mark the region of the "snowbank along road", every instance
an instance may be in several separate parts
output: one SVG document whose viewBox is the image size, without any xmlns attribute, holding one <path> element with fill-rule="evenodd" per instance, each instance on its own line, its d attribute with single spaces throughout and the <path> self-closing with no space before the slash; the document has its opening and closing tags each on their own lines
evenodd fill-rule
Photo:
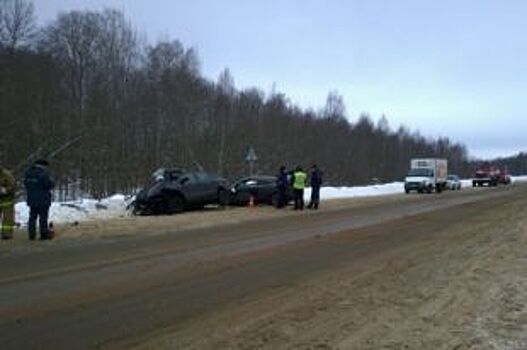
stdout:
<svg viewBox="0 0 527 350">
<path fill-rule="evenodd" d="M 481 189 L 422 196 L 395 196 L 358 205 L 341 205 L 332 209 L 198 229 L 181 229 L 155 236 L 68 241 L 36 245 L 28 249 L 3 250 L 1 254 L 0 285 L 0 335 L 3 349 L 89 349 L 93 348 L 186 349 L 522 349 L 527 347 L 527 298 L 524 292 L 527 282 L 525 245 L 527 241 L 527 186 L 518 185 L 496 189 Z"/>
</svg>

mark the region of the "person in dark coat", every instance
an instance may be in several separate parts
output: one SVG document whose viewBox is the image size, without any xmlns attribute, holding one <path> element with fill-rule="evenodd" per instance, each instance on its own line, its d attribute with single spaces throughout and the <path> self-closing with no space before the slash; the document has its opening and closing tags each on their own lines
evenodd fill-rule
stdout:
<svg viewBox="0 0 527 350">
<path fill-rule="evenodd" d="M 311 197 L 310 202 L 308 206 L 309 209 L 313 209 L 317 210 L 319 208 L 320 198 L 320 190 L 322 183 L 322 173 L 316 164 L 311 167 L 310 179 L 311 191 Z"/>
<path fill-rule="evenodd" d="M 287 204 L 287 191 L 289 184 L 288 178 L 288 174 L 285 166 L 281 166 L 279 172 L 277 176 L 277 181 L 278 197 L 277 208 L 282 208 L 286 206 Z"/>
<path fill-rule="evenodd" d="M 27 194 L 27 204 L 30 208 L 30 212 L 28 226 L 29 239 L 33 241 L 36 237 L 36 221 L 39 220 L 40 238 L 42 240 L 50 239 L 52 238 L 49 231 L 48 220 L 49 211 L 51 204 L 51 191 L 54 187 L 54 183 L 49 175 L 48 168 L 49 164 L 48 161 L 42 159 L 36 161 L 25 173 L 24 183 Z"/>
</svg>

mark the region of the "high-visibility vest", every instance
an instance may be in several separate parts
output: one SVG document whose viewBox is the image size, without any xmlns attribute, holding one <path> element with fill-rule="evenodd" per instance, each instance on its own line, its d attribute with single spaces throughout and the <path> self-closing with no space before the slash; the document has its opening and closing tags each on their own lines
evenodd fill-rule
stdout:
<svg viewBox="0 0 527 350">
<path fill-rule="evenodd" d="M 15 226 L 14 219 L 14 200 L 10 201 L 4 198 L 2 201 L 0 198 L 0 213 L 1 217 L 0 226 L 0 230 L 2 238 L 12 238 Z"/>
<path fill-rule="evenodd" d="M 5 200 L 14 200 L 16 189 L 16 180 L 12 174 L 6 169 L 2 168 L 0 168 L 0 187 L 2 187 L 5 191 L 5 193 L 0 193 L 0 201 Z"/>
<path fill-rule="evenodd" d="M 305 172 L 301 171 L 298 171 L 294 173 L 293 189 L 302 190 L 305 188 L 306 183 L 307 175 Z"/>
</svg>

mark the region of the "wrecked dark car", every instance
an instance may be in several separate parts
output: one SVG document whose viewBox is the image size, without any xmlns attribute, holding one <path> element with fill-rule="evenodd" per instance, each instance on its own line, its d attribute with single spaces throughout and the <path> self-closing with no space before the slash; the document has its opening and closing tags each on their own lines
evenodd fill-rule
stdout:
<svg viewBox="0 0 527 350">
<path fill-rule="evenodd" d="M 171 214 L 180 213 L 187 210 L 198 209 L 210 204 L 228 205 L 229 197 L 228 185 L 225 179 L 217 175 L 200 171 L 187 171 L 183 169 L 159 169 L 153 175 L 153 180 L 151 184 L 147 186 L 138 193 L 132 205 L 132 210 L 135 215 L 148 215 Z"/>
<path fill-rule="evenodd" d="M 250 202 L 250 197 L 253 196 L 253 199 L 256 204 L 270 204 L 277 207 L 279 198 L 277 182 L 277 177 L 273 176 L 257 175 L 258 176 L 245 177 L 235 182 L 231 187 L 230 200 L 230 205 L 246 205 Z M 288 189 L 286 193 L 288 203 L 292 198 L 291 189 Z"/>
</svg>

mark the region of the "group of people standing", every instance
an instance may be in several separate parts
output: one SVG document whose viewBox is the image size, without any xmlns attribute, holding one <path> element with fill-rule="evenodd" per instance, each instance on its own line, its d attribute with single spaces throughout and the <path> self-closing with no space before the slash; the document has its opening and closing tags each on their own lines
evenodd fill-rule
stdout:
<svg viewBox="0 0 527 350">
<path fill-rule="evenodd" d="M 49 228 L 48 221 L 49 211 L 51 204 L 51 192 L 55 185 L 49 174 L 48 168 L 49 164 L 47 160 L 41 159 L 34 162 L 25 172 L 24 183 L 27 195 L 27 204 L 30 209 L 28 224 L 28 234 L 30 240 L 35 240 L 37 236 L 37 220 L 39 228 L 41 240 L 53 239 L 53 235 Z M 295 210 L 304 210 L 304 191 L 309 182 L 311 189 L 311 198 L 307 207 L 315 210 L 319 208 L 320 200 L 320 190 L 322 183 L 322 173 L 317 165 L 312 165 L 309 176 L 301 166 L 297 166 L 294 171 L 287 171 L 285 166 L 280 167 L 277 182 L 279 197 L 277 207 L 282 208 L 288 204 L 291 188 Z M 15 206 L 17 187 L 17 181 L 10 171 L 0 165 L 0 207 L 1 227 L 1 238 L 5 240 L 13 238 L 13 234 L 15 226 Z"/>
<path fill-rule="evenodd" d="M 24 177 L 24 184 L 27 195 L 27 204 L 30 209 L 28 224 L 28 232 L 30 240 L 35 240 L 37 236 L 37 220 L 39 228 L 41 240 L 47 240 L 53 238 L 48 222 L 49 211 L 51 204 L 51 191 L 55 185 L 49 174 L 49 162 L 43 159 L 34 162 L 27 170 Z M 1 227 L 1 239 L 6 240 L 13 238 L 13 234 L 15 226 L 15 206 L 17 187 L 17 181 L 10 171 L 0 165 L 0 205 Z"/>
<path fill-rule="evenodd" d="M 308 183 L 308 178 L 311 189 L 311 198 L 307 208 L 316 210 L 319 208 L 320 200 L 320 190 L 322 183 L 322 172 L 316 164 L 311 167 L 309 176 L 303 169 L 301 166 L 297 166 L 294 171 L 287 171 L 285 166 L 280 167 L 277 182 L 279 197 L 277 208 L 282 208 L 286 206 L 288 202 L 288 189 L 292 187 L 292 194 L 294 202 L 294 210 L 304 210 L 304 191 Z"/>
</svg>

